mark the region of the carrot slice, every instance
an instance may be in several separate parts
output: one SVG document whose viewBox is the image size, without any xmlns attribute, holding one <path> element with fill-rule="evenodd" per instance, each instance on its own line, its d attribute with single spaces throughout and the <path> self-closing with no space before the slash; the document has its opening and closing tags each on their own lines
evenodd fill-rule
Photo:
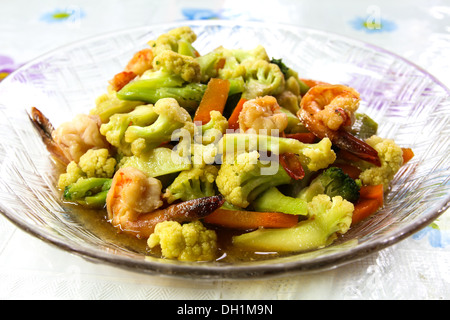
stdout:
<svg viewBox="0 0 450 320">
<path fill-rule="evenodd" d="M 381 183 L 380 185 L 370 186 L 362 186 L 360 190 L 360 198 L 355 205 L 355 209 L 353 213 L 352 224 L 355 224 L 375 213 L 378 209 L 382 207 L 384 203 L 384 191 L 383 186 Z"/>
<path fill-rule="evenodd" d="M 204 222 L 228 228 L 243 230 L 255 229 L 260 227 L 269 228 L 286 228 L 295 226 L 298 222 L 298 217 L 299 216 L 275 212 L 258 212 L 238 210 L 218 209 L 204 218 Z"/>
<path fill-rule="evenodd" d="M 353 225 L 363 220 L 371 215 L 377 211 L 380 207 L 378 200 L 374 199 L 360 199 L 355 205 L 355 207 L 352 218 L 352 223 Z"/>
<path fill-rule="evenodd" d="M 227 80 L 215 78 L 211 78 L 208 84 L 204 94 L 199 106 L 196 111 L 194 118 L 194 120 L 206 125 L 210 120 L 210 111 L 218 111 L 223 113 L 228 96 L 230 86 L 230 82 Z"/>
<path fill-rule="evenodd" d="M 370 199 L 377 200 L 380 206 L 382 206 L 384 202 L 384 191 L 383 186 L 384 185 L 381 184 L 377 185 L 373 185 L 375 186 L 368 185 L 362 186 L 360 189 L 360 198 L 365 199 Z"/>
<path fill-rule="evenodd" d="M 241 98 L 236 106 L 228 120 L 228 128 L 234 130 L 240 129 L 239 128 L 239 115 L 243 108 L 244 103 L 247 101 L 245 98 Z"/>
<path fill-rule="evenodd" d="M 411 148 L 402 148 L 403 154 L 403 164 L 405 164 L 414 157 L 414 153 Z"/>
</svg>

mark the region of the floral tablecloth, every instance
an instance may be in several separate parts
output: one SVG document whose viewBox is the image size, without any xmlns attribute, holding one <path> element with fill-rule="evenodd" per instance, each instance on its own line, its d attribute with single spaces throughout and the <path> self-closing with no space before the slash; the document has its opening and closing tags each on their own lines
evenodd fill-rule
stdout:
<svg viewBox="0 0 450 320">
<path fill-rule="evenodd" d="M 351 264 L 336 269 L 309 274 L 257 281 L 251 280 L 197 282 L 137 274 L 112 267 L 95 264 L 55 248 L 25 233 L 0 216 L 0 299 L 450 299 L 450 212 L 448 211 L 428 227 L 397 244 Z M 192 0 L 186 1 L 105 0 L 15 1 L 0 0 L 0 81 L 23 64 L 52 49 L 90 36 L 125 28 L 183 20 L 218 19 L 241 21 L 262 21 L 291 24 L 323 30 L 347 36 L 377 45 L 405 57 L 431 73 L 447 86 L 450 86 L 450 3 L 442 0 L 425 1 L 379 1 L 321 0 L 239 1 L 233 0 L 211 1 Z"/>
</svg>

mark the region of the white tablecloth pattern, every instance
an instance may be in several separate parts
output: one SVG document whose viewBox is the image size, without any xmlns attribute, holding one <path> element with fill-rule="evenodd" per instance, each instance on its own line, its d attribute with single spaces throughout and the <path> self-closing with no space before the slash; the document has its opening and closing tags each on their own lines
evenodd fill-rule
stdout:
<svg viewBox="0 0 450 320">
<path fill-rule="evenodd" d="M 0 215 L 0 299 L 250 299 L 450 299 L 450 214 L 448 210 L 430 226 L 397 244 L 343 267 L 309 274 L 261 280 L 216 281 L 195 281 L 145 275 L 90 262 L 54 247 L 20 230 Z M 333 32 L 380 46 L 408 59 L 429 72 L 446 85 L 450 87 L 450 3 L 446 1 L 375 1 L 325 0 L 237 1 L 233 0 L 211 1 L 192 0 L 186 1 L 105 0 L 15 1 L 0 0 L 0 81 L 16 68 L 40 55 L 58 47 L 91 36 L 131 27 L 193 19 L 219 19 L 241 21 L 264 21 L 290 24 Z"/>
</svg>

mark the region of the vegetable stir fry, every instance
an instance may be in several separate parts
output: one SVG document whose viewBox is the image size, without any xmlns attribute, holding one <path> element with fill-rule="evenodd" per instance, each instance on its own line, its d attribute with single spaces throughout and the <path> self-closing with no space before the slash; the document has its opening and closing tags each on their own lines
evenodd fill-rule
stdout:
<svg viewBox="0 0 450 320">
<path fill-rule="evenodd" d="M 394 141 L 377 136 L 378 124 L 366 114 L 358 113 L 360 94 L 348 86 L 303 79 L 280 59 L 271 59 L 262 45 L 250 50 L 220 47 L 203 55 L 193 46 L 197 35 L 188 27 L 180 27 L 149 41 L 149 47 L 136 53 L 123 70 L 110 79 L 106 93 L 99 97 L 94 108 L 55 129 L 38 109 L 32 108 L 31 117 L 52 155 L 64 164 L 65 170 L 59 177 L 58 186 L 65 201 L 84 207 L 106 210 L 109 222 L 120 232 L 146 240 L 149 249 L 159 249 L 163 258 L 187 261 L 209 261 L 218 259 L 226 244 L 243 251 L 287 253 L 318 249 L 329 245 L 353 226 L 375 213 L 383 206 L 384 196 L 399 169 L 414 156 L 412 150 L 398 146 Z M 218 241 L 222 234 L 228 235 L 228 241 Z"/>
</svg>

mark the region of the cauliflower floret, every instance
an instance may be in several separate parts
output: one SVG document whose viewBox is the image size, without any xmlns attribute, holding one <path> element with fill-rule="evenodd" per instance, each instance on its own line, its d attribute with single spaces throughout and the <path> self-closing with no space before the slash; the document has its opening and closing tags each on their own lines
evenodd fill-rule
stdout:
<svg viewBox="0 0 450 320">
<path fill-rule="evenodd" d="M 285 130 L 288 124 L 288 118 L 286 113 L 282 112 L 280 107 L 277 102 L 276 98 L 270 96 L 266 96 L 250 100 L 244 103 L 243 108 L 239 115 L 239 127 L 241 132 L 250 133 L 274 135 L 277 135 Z"/>
<path fill-rule="evenodd" d="M 64 190 L 66 186 L 67 186 L 78 181 L 78 179 L 86 177 L 86 175 L 81 169 L 75 161 L 71 161 L 67 166 L 66 169 L 66 173 L 64 173 L 59 176 L 58 183 L 58 188 L 62 190 Z"/>
<path fill-rule="evenodd" d="M 116 164 L 116 160 L 114 158 L 110 157 L 108 149 L 89 149 L 84 155 L 80 157 L 79 166 L 82 171 L 89 177 L 111 178 L 114 174 Z"/>
<path fill-rule="evenodd" d="M 276 172 L 272 175 L 268 174 L 264 174 L 263 169 L 267 169 L 272 164 L 263 164 L 259 159 L 260 154 L 256 151 L 247 152 L 237 155 L 235 161 L 230 161 L 226 159 L 220 168 L 216 181 L 217 186 L 220 192 L 230 204 L 243 208 L 248 207 L 252 201 L 269 188 L 284 184 L 288 184 L 291 180 L 289 176 L 280 165 L 275 168 Z"/>
<path fill-rule="evenodd" d="M 196 167 L 190 170 L 181 172 L 169 187 L 167 187 L 164 197 L 167 201 L 170 204 L 177 200 L 187 201 L 200 198 L 214 196 L 215 194 L 214 183 L 218 173 L 218 169 L 213 165 L 207 165 L 201 169 Z"/>
<path fill-rule="evenodd" d="M 101 122 L 99 118 L 95 116 L 90 116 L 83 114 L 81 114 L 74 117 L 72 121 L 61 124 L 52 134 L 53 139 L 61 148 L 68 159 L 72 161 L 78 162 L 81 156 L 86 153 L 89 149 L 98 148 L 108 148 L 109 145 L 105 137 L 101 134 L 99 129 L 101 124 Z"/>
<path fill-rule="evenodd" d="M 324 138 L 319 142 L 315 144 L 306 144 L 306 147 L 302 151 L 302 156 L 306 156 L 308 158 L 306 162 L 307 166 L 310 171 L 317 171 L 326 168 L 336 160 L 336 155 L 332 148 L 332 142 L 328 138 Z"/>
<path fill-rule="evenodd" d="M 204 144 L 210 144 L 214 142 L 218 142 L 218 141 L 226 131 L 228 128 L 228 119 L 223 116 L 221 112 L 214 110 L 210 112 L 210 121 L 207 123 L 201 126 L 202 137 L 202 141 L 200 141 Z"/>
<path fill-rule="evenodd" d="M 245 90 L 242 96 L 248 100 L 261 96 L 270 95 L 277 95 L 284 91 L 285 85 L 285 79 L 283 74 L 278 66 L 265 60 L 255 60 L 247 59 L 240 64 L 245 70 L 245 74 L 244 78 L 245 82 Z"/>
<path fill-rule="evenodd" d="M 163 257 L 170 259 L 177 259 L 181 261 L 210 261 L 215 259 L 217 250 L 217 236 L 214 230 L 207 230 L 200 221 L 196 221 L 182 225 L 174 221 L 166 221 L 157 224 L 154 232 L 149 238 L 147 243 L 150 249 L 160 245 Z"/>
<path fill-rule="evenodd" d="M 178 104 L 177 100 L 170 98 L 165 98 L 157 101 L 154 106 L 153 110 L 158 116 L 156 120 L 151 124 L 143 127 L 135 125 L 129 126 L 125 132 L 125 142 L 130 143 L 131 145 L 131 152 L 135 155 L 140 155 L 153 149 L 165 142 L 171 141 L 173 137 L 172 134 L 178 129 L 182 130 L 182 132 L 191 137 L 194 133 L 194 124 L 191 117 L 187 111 Z"/>
<path fill-rule="evenodd" d="M 382 165 L 379 167 L 365 163 L 360 166 L 363 170 L 359 177 L 364 185 L 376 185 L 383 184 L 384 190 L 388 189 L 390 183 L 403 164 L 403 150 L 396 144 L 394 140 L 382 138 L 375 135 L 365 140 L 365 141 L 377 151 Z"/>
<path fill-rule="evenodd" d="M 172 74 L 179 75 L 184 81 L 189 82 L 199 82 L 201 78 L 201 71 L 200 64 L 193 58 L 189 56 L 182 55 L 175 52 L 169 50 L 165 50 L 160 53 L 154 58 L 153 62 L 153 66 L 155 70 L 162 70 L 167 73 Z"/>
<path fill-rule="evenodd" d="M 148 43 L 156 55 L 160 53 L 165 50 L 169 50 L 180 53 L 186 53 L 195 54 L 195 49 L 193 49 L 191 45 L 197 38 L 197 36 L 191 28 L 187 26 L 186 26 L 173 29 L 164 34 L 160 35 L 156 40 L 152 40 L 148 42 Z"/>
</svg>

